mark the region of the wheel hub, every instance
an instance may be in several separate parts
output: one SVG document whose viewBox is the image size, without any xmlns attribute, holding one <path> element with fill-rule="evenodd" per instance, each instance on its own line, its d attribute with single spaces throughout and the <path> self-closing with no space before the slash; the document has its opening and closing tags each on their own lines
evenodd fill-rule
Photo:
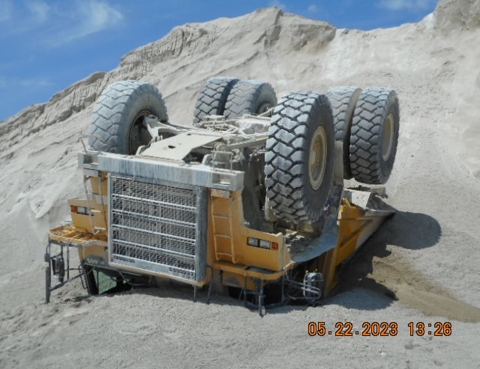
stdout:
<svg viewBox="0 0 480 369">
<path fill-rule="evenodd" d="M 323 127 L 319 126 L 314 132 L 310 146 L 309 165 L 309 178 L 311 186 L 314 190 L 318 190 L 322 183 L 324 176 L 326 168 L 327 158 L 327 136 L 325 131 Z"/>
<path fill-rule="evenodd" d="M 136 116 L 130 129 L 129 140 L 129 146 L 128 150 L 130 155 L 135 155 L 137 150 L 139 146 L 149 144 L 151 137 L 148 131 L 143 122 L 145 117 L 151 115 L 151 112 L 147 110 L 142 110 Z"/>
<path fill-rule="evenodd" d="M 267 102 L 260 105 L 260 106 L 256 111 L 255 113 L 258 115 L 262 114 L 269 110 L 273 106 L 269 103 Z"/>
<path fill-rule="evenodd" d="M 392 113 L 390 113 L 387 117 L 383 133 L 382 142 L 382 156 L 383 160 L 387 161 L 389 158 L 391 154 L 393 146 L 394 138 L 394 118 Z"/>
</svg>

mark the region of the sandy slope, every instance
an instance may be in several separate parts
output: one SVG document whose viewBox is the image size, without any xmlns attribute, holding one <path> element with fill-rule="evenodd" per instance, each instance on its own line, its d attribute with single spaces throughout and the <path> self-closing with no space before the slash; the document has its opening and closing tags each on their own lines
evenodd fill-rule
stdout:
<svg viewBox="0 0 480 369">
<path fill-rule="evenodd" d="M 417 24 L 367 32 L 337 29 L 326 23 L 310 20 L 270 8 L 235 19 L 220 19 L 204 24 L 191 24 L 174 29 L 166 38 L 138 49 L 125 56 L 118 68 L 108 73 L 96 73 L 54 96 L 48 104 L 32 106 L 0 124 L 0 345 L 0 367 L 189 367 L 351 367 L 406 368 L 445 367 L 472 368 L 479 367 L 480 277 L 477 264 L 480 259 L 480 148 L 479 97 L 480 89 L 480 27 L 480 0 L 443 0 L 434 14 Z M 389 202 L 399 213 L 372 237 L 345 273 L 339 291 L 320 308 L 286 307 L 270 312 L 264 319 L 228 298 L 216 295 L 212 304 L 191 303 L 192 291 L 188 287 L 166 284 L 161 290 L 144 290 L 109 297 L 75 298 L 85 293 L 77 283 L 55 293 L 52 305 L 43 304 L 43 255 L 47 229 L 67 217 L 66 198 L 82 194 L 81 174 L 76 167 L 76 153 L 81 149 L 80 136 L 87 133 L 92 104 L 105 86 L 114 81 L 129 78 L 142 79 L 158 85 L 165 97 L 172 122 L 191 122 L 195 95 L 204 81 L 215 74 L 268 80 L 280 94 L 293 90 L 326 91 L 330 85 L 389 86 L 397 90 L 401 100 L 401 131 L 396 167 L 387 187 Z M 333 330 L 336 321 L 352 321 L 357 329 L 366 321 L 396 321 L 400 325 L 398 337 L 308 337 L 307 324 L 311 321 L 324 321 Z M 408 321 L 430 323 L 452 321 L 454 333 L 449 337 L 409 337 Z"/>
</svg>

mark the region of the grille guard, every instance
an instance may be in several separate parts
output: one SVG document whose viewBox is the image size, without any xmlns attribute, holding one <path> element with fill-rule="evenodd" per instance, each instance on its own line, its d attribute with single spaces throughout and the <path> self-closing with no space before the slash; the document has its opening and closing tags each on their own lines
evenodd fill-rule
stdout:
<svg viewBox="0 0 480 369">
<path fill-rule="evenodd" d="M 110 265 L 141 272 L 145 271 L 159 275 L 164 275 L 188 282 L 202 282 L 205 278 L 206 273 L 207 213 L 207 189 L 203 187 L 196 187 L 188 189 L 139 181 L 132 178 L 109 175 L 109 231 L 108 244 Z"/>
</svg>

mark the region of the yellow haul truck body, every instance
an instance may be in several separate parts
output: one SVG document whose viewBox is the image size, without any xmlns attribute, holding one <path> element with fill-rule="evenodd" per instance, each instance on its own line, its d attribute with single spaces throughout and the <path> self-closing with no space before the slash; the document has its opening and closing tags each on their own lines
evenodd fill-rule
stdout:
<svg viewBox="0 0 480 369">
<path fill-rule="evenodd" d="M 344 189 L 344 179 L 356 174 L 366 182 L 376 184 L 385 182 L 393 164 L 384 166 L 395 154 L 398 132 L 398 102 L 387 89 L 372 89 L 361 95 L 357 88 L 336 88 L 326 96 L 310 92 L 288 94 L 277 103 L 269 84 L 223 77 L 209 80 L 199 94 L 193 128 L 169 123 L 161 95 L 150 85 L 136 81 L 117 82 L 99 98 L 92 121 L 92 138 L 89 150 L 79 154 L 79 166 L 83 169 L 86 199 L 69 199 L 72 221 L 49 231 L 47 251 L 46 293 L 48 302 L 52 291 L 77 277 L 82 278 L 90 294 L 101 293 L 99 272 L 115 280 L 117 288 L 136 285 L 166 278 L 194 286 L 194 299 L 198 289 L 208 285 L 208 300 L 212 289 L 236 291 L 249 306 L 256 306 L 263 315 L 266 304 L 266 288 L 275 286 L 276 298 L 268 300 L 268 304 L 283 304 L 293 300 L 315 304 L 334 288 L 339 266 L 351 256 L 393 211 L 387 209 L 377 195 L 368 190 Z M 374 173 L 365 173 L 363 155 L 355 162 L 350 146 L 356 137 L 345 138 L 346 132 L 355 131 L 355 124 L 374 133 L 368 144 L 377 144 L 365 166 L 374 166 Z M 359 122 L 354 122 L 356 107 L 371 100 L 375 95 L 374 108 L 380 111 L 377 121 L 367 118 L 367 124 L 361 120 L 362 108 L 358 112 Z M 80 261 L 79 273 L 70 277 L 70 248 L 77 248 Z M 144 100 L 135 96 L 145 90 L 149 101 L 153 97 L 161 102 L 159 113 L 154 106 L 136 106 Z M 113 138 L 107 130 L 116 125 L 115 137 L 122 133 L 128 138 L 112 147 L 100 146 Z M 133 102 L 119 114 L 112 102 L 128 100 L 134 96 Z M 334 141 L 334 136 L 342 128 L 345 136 Z M 105 105 L 113 118 L 105 118 Z M 52 286 L 52 275 L 60 282 Z M 336 127 L 342 118 L 343 127 Z M 379 91 L 388 97 L 377 96 Z"/>
</svg>

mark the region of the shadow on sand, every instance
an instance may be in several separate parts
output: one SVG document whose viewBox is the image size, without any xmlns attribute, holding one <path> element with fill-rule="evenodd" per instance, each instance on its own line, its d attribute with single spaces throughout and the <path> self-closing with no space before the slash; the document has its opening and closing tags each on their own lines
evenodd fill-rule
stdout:
<svg viewBox="0 0 480 369">
<path fill-rule="evenodd" d="M 329 298 L 325 301 L 325 305 L 336 304 L 360 310 L 373 310 L 383 308 L 391 304 L 392 300 L 397 300 L 396 288 L 390 288 L 393 284 L 384 282 L 394 278 L 419 279 L 423 278 L 418 272 L 414 271 L 389 250 L 389 246 L 394 246 L 410 250 L 419 250 L 435 246 L 440 239 L 442 232 L 441 227 L 437 220 L 427 214 L 397 211 L 395 215 L 386 221 L 365 243 L 362 247 L 342 268 L 338 285 Z"/>
</svg>

